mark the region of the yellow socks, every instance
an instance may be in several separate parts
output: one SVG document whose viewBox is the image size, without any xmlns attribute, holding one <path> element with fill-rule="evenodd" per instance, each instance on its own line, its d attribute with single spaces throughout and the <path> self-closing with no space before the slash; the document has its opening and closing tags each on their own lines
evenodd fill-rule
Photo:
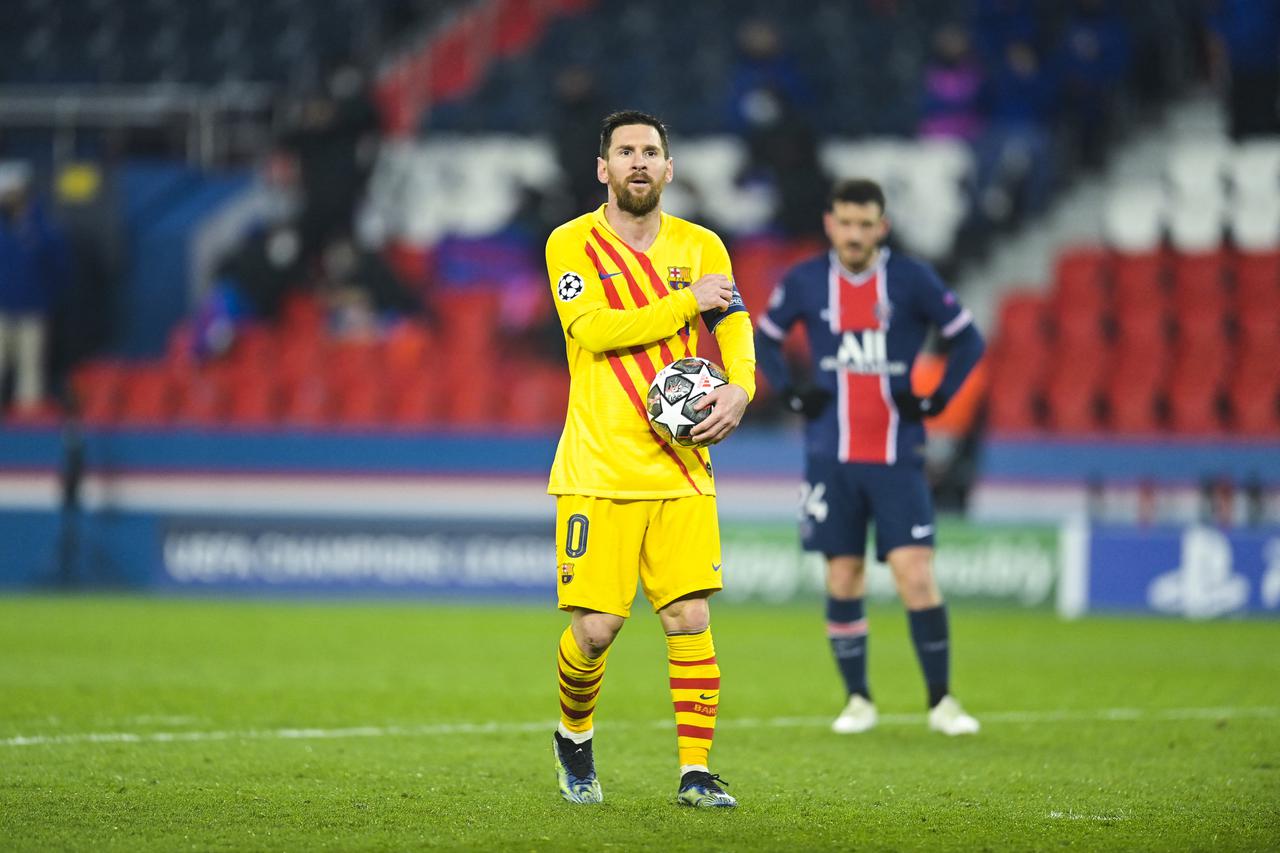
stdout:
<svg viewBox="0 0 1280 853">
<path fill-rule="evenodd" d="M 570 628 L 566 628 L 560 639 L 558 658 L 558 674 L 562 728 L 568 732 L 579 735 L 592 732 L 592 718 L 604 671 L 608 651 L 596 659 L 588 658 L 577 645 Z"/>
<path fill-rule="evenodd" d="M 670 685 L 676 720 L 679 757 L 683 773 L 687 767 L 707 768 L 709 751 L 712 743 L 720 691 L 720 671 L 716 661 L 711 631 L 707 629 L 695 635 L 667 635 Z"/>
</svg>

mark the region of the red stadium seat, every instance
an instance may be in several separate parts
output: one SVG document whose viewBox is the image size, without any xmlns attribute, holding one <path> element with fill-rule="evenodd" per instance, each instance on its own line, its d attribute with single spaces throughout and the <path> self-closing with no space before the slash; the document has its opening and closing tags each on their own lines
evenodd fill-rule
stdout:
<svg viewBox="0 0 1280 853">
<path fill-rule="evenodd" d="M 1089 246 L 1068 248 L 1058 253 L 1054 272 L 1055 292 L 1078 292 L 1082 294 L 1091 294 L 1097 291 L 1099 299 L 1107 276 L 1109 256 L 1105 250 Z"/>
<path fill-rule="evenodd" d="M 177 389 L 172 375 L 165 366 L 151 364 L 130 369 L 126 372 L 122 385 L 122 397 L 119 419 L 121 423 L 132 426 L 158 426 L 170 423 L 174 416 L 177 400 Z"/>
<path fill-rule="evenodd" d="M 124 369 L 119 362 L 104 360 L 95 360 L 78 367 L 72 375 L 71 384 L 75 394 L 81 418 L 86 424 L 94 426 L 108 426 L 117 420 L 121 398 Z"/>
<path fill-rule="evenodd" d="M 274 426 L 280 420 L 280 392 L 276 379 L 271 375 L 257 372 L 248 374 L 236 372 L 228 383 L 227 420 L 229 424 L 245 428 L 260 428 Z"/>
<path fill-rule="evenodd" d="M 533 429 L 552 429 L 558 427 L 563 421 L 567 407 L 568 395 L 568 372 L 561 367 L 547 365 L 521 371 L 517 381 L 511 382 L 503 417 L 504 422 L 512 426 Z"/>
<path fill-rule="evenodd" d="M 1173 256 L 1171 275 L 1171 294 L 1175 309 L 1179 312 L 1201 306 L 1221 304 L 1226 293 L 1225 280 L 1225 256 L 1221 251 L 1192 254 L 1177 254 Z"/>
<path fill-rule="evenodd" d="M 1107 375 L 1103 398 L 1108 415 L 1108 423 L 1112 431 L 1127 434 L 1142 434 L 1155 432 L 1158 428 L 1158 404 L 1162 394 L 1162 387 L 1170 367 L 1170 355 L 1168 350 L 1134 346 L 1117 349 L 1112 366 Z"/>
<path fill-rule="evenodd" d="M 191 426 L 211 427 L 223 424 L 227 419 L 229 375 L 228 371 L 215 368 L 192 373 L 186 379 L 183 391 L 180 395 L 175 414 L 175 422 Z"/>
<path fill-rule="evenodd" d="M 1227 403 L 1232 415 L 1233 431 L 1252 437 L 1280 437 L 1280 383 L 1272 373 L 1268 380 L 1260 378 L 1253 379 L 1237 376 L 1227 390 Z"/>
<path fill-rule="evenodd" d="M 333 392 L 326 378 L 319 374 L 313 374 L 288 384 L 284 387 L 281 421 L 289 426 L 309 428 L 328 426 L 333 423 L 335 416 L 335 402 Z"/>
<path fill-rule="evenodd" d="M 1280 251 L 1268 252 L 1239 252 L 1231 260 L 1230 267 L 1237 291 L 1257 288 L 1263 292 L 1274 293 L 1280 286 Z"/>
<path fill-rule="evenodd" d="M 1179 378 L 1177 382 L 1171 383 L 1167 392 L 1169 423 L 1170 428 L 1174 433 L 1192 435 L 1211 435 L 1223 432 L 1223 425 L 1219 415 L 1220 386 L 1218 382 L 1200 379 L 1186 380 Z"/>
<path fill-rule="evenodd" d="M 1112 262 L 1112 309 L 1118 314 L 1145 310 L 1164 296 L 1163 259 L 1159 253 L 1147 253 L 1117 254 Z"/>
<path fill-rule="evenodd" d="M 1180 305 L 1175 317 L 1178 348 L 1191 347 L 1218 348 L 1227 337 L 1228 329 L 1225 294 L 1219 293 L 1212 297 L 1204 297 L 1207 301 L 1198 305 L 1185 303 Z"/>
<path fill-rule="evenodd" d="M 1047 331 L 1045 322 L 1046 298 L 1037 292 L 1015 291 L 1004 296 L 1001 302 L 998 323 L 995 338 L 998 346 L 1008 346 L 1015 350 L 1033 347 L 1043 347 L 1047 338 Z"/>
<path fill-rule="evenodd" d="M 422 429 L 442 424 L 446 417 L 445 400 L 442 394 L 440 375 L 430 371 L 408 378 L 390 390 L 387 415 L 390 425 L 406 429 Z"/>
<path fill-rule="evenodd" d="M 1060 376 L 1050 383 L 1046 392 L 1047 414 L 1047 426 L 1054 432 L 1070 434 L 1098 431 L 1097 406 L 1098 395 L 1096 385 L 1092 382 L 1082 382 Z"/>
<path fill-rule="evenodd" d="M 1036 415 L 1036 401 L 1034 390 L 1030 387 L 1020 388 L 998 386 L 988 396 L 987 407 L 989 427 L 992 431 L 1014 433 L 1037 431 L 1040 427 Z"/>
<path fill-rule="evenodd" d="M 380 377 L 374 376 L 361 381 L 353 381 L 337 389 L 335 405 L 335 417 L 338 424 L 347 427 L 371 429 L 386 425 L 389 419 L 388 392 Z"/>
</svg>

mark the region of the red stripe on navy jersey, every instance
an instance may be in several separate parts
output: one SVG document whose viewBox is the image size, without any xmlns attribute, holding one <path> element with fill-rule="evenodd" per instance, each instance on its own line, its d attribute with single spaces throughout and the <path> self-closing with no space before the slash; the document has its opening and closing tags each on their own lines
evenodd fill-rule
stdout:
<svg viewBox="0 0 1280 853">
<path fill-rule="evenodd" d="M 879 373 L 860 373 L 841 368 L 838 372 L 838 456 L 843 462 L 893 463 L 889 452 L 890 430 L 896 429 L 895 420 L 884 390 L 885 376 Z M 829 306 L 835 332 L 842 336 L 841 347 L 846 343 L 845 334 L 855 337 L 854 343 L 867 354 L 869 364 L 872 356 L 883 355 L 883 349 L 872 345 L 873 335 L 868 337 L 867 332 L 887 334 L 887 324 L 882 319 L 881 302 L 888 299 L 885 293 L 885 269 L 882 264 L 856 280 L 849 277 L 834 260 L 829 271 L 830 280 L 829 293 L 837 304 Z"/>
<path fill-rule="evenodd" d="M 717 662 L 715 656 L 705 659 L 693 661 L 680 661 L 669 659 L 669 664 L 676 666 L 692 666 L 713 665 Z"/>
<path fill-rule="evenodd" d="M 684 724 L 678 724 L 677 729 L 678 737 L 687 737 L 708 740 L 712 740 L 714 736 L 714 728 L 696 726 Z"/>
</svg>

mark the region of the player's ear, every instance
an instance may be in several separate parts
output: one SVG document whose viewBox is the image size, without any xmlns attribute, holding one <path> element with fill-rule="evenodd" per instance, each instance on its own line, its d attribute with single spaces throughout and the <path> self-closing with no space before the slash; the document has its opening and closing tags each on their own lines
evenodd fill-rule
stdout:
<svg viewBox="0 0 1280 853">
<path fill-rule="evenodd" d="M 669 158 L 666 161 L 666 166 L 664 183 L 672 183 L 674 176 L 674 163 L 673 159 Z"/>
<path fill-rule="evenodd" d="M 602 184 L 608 184 L 607 163 L 603 158 L 597 157 L 597 175 L 598 181 Z"/>
</svg>

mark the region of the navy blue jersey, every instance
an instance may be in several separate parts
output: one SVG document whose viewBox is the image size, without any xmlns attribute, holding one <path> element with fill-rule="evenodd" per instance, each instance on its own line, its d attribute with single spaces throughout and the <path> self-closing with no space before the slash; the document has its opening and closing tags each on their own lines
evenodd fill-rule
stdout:
<svg viewBox="0 0 1280 853">
<path fill-rule="evenodd" d="M 776 389 L 790 384 L 778 347 L 794 323 L 804 323 L 814 364 L 814 383 L 832 393 L 833 404 L 806 425 L 807 454 L 841 461 L 892 464 L 902 461 L 919 462 L 925 436 L 920 420 L 900 417 L 893 395 L 911 391 L 910 371 L 931 328 L 936 327 L 947 340 L 968 331 L 974 342 L 953 371 L 950 361 L 944 383 L 953 394 L 981 352 L 982 345 L 969 314 L 928 264 L 881 248 L 877 265 L 857 275 L 844 268 L 833 251 L 795 265 L 773 292 L 768 310 L 757 323 L 760 336 L 773 344 L 768 353 L 761 349 L 760 365 Z"/>
</svg>

